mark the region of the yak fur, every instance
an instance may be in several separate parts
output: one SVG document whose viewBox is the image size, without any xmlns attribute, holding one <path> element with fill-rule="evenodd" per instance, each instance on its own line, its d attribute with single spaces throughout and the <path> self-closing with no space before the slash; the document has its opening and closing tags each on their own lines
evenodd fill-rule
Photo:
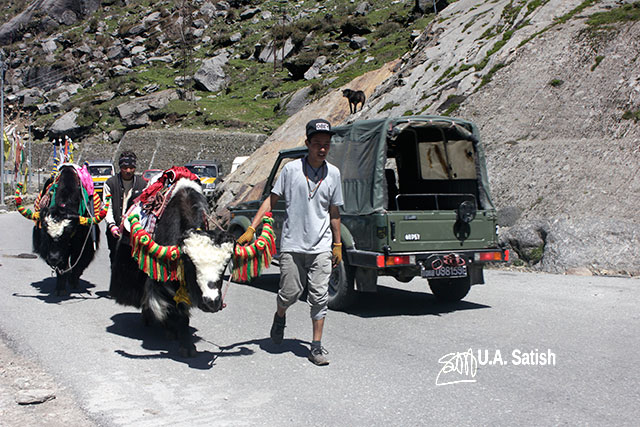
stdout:
<svg viewBox="0 0 640 427">
<path fill-rule="evenodd" d="M 110 293 L 117 303 L 141 308 L 143 319 L 147 325 L 156 322 L 164 326 L 170 338 L 176 338 L 179 342 L 179 354 L 183 357 L 192 357 L 196 355 L 194 340 L 189 328 L 190 309 L 196 307 L 208 312 L 214 312 L 222 309 L 222 296 L 221 291 L 224 271 L 230 258 L 234 243 L 233 237 L 227 232 L 220 230 L 205 231 L 208 212 L 208 203 L 199 185 L 195 182 L 184 179 L 178 182 L 162 215 L 157 221 L 153 238 L 155 242 L 161 245 L 176 245 L 180 247 L 187 290 L 191 305 L 182 302 L 178 303 L 173 299 L 180 285 L 178 281 L 161 282 L 154 280 L 141 271 L 132 257 L 128 234 L 125 233 L 118 243 L 112 269 Z"/>
<path fill-rule="evenodd" d="M 80 205 L 83 201 L 81 184 L 76 172 L 72 166 L 63 166 L 59 172 L 58 183 L 54 200 L 44 204 L 40 209 L 40 218 L 34 227 L 32 235 L 33 251 L 39 255 L 57 274 L 55 293 L 59 296 L 68 294 L 67 283 L 73 291 L 79 289 L 79 278 L 94 258 L 99 244 L 99 231 L 96 225 L 85 226 L 79 223 L 79 211 Z M 45 183 L 42 192 L 44 192 L 52 179 Z M 91 212 L 93 205 L 92 200 L 87 207 Z M 46 198 L 46 194 L 41 195 Z"/>
</svg>

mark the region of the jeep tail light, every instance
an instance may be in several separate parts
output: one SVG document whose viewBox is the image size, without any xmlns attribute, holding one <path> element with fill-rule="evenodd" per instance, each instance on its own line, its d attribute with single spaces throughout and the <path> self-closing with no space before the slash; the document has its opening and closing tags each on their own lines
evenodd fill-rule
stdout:
<svg viewBox="0 0 640 427">
<path fill-rule="evenodd" d="M 474 253 L 474 261 L 478 262 L 479 261 L 489 262 L 492 261 L 509 261 L 509 250 L 505 250 L 504 252 L 500 251 Z"/>
<path fill-rule="evenodd" d="M 381 268 L 386 267 L 398 266 L 403 265 L 411 265 L 415 264 L 415 256 L 408 256 L 410 255 L 402 256 L 390 256 L 378 255 L 376 261 L 377 267 Z"/>
</svg>

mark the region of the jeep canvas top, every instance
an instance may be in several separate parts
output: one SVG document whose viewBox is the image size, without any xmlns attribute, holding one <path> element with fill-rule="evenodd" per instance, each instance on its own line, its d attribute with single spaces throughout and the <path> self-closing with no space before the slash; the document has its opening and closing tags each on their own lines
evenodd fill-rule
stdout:
<svg viewBox="0 0 640 427">
<path fill-rule="evenodd" d="M 476 126 L 467 120 L 436 116 L 409 116 L 394 118 L 355 121 L 351 124 L 336 127 L 327 161 L 341 169 L 344 205 L 341 209 L 343 250 L 343 263 L 334 269 L 330 283 L 330 308 L 345 309 L 357 296 L 357 291 L 376 291 L 378 275 L 389 275 L 404 283 L 418 277 L 426 279 L 434 295 L 442 300 L 456 301 L 466 297 L 471 285 L 484 283 L 483 268 L 486 263 L 508 259 L 508 252 L 499 246 L 496 231 L 496 212 L 490 196 L 484 153 Z M 288 161 L 306 155 L 306 147 L 282 150 L 266 182 L 261 200 L 244 203 L 231 209 L 230 231 L 236 234 L 244 230 L 263 199 L 267 197 L 283 165 Z M 284 203 L 281 199 L 273 209 L 276 235 L 280 234 L 284 217 Z"/>
</svg>

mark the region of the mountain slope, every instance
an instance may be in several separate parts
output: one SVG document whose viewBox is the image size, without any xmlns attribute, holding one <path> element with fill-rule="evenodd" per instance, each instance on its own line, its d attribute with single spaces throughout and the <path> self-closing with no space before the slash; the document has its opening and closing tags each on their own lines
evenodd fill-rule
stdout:
<svg viewBox="0 0 640 427">
<path fill-rule="evenodd" d="M 636 208 L 640 203 L 640 134 L 637 121 L 640 104 L 639 46 L 640 26 L 634 19 L 639 3 L 613 1 L 565 1 L 529 2 L 460 0 L 446 8 L 417 41 L 412 51 L 403 57 L 396 73 L 376 89 L 363 110 L 349 119 L 421 113 L 453 114 L 474 120 L 479 126 L 485 143 L 492 192 L 500 213 L 502 239 L 517 251 L 515 255 L 536 268 L 552 272 L 579 271 L 584 274 L 638 274 L 640 270 L 640 221 Z M 609 15 L 618 13 L 626 3 L 626 13 L 605 26 L 597 24 Z"/>
</svg>

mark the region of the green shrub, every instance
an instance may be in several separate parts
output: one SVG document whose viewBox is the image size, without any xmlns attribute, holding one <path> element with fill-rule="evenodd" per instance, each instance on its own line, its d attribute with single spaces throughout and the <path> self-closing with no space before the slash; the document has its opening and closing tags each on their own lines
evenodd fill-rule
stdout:
<svg viewBox="0 0 640 427">
<path fill-rule="evenodd" d="M 564 82 L 563 80 L 559 79 L 554 79 L 549 82 L 549 84 L 553 87 L 557 87 L 561 86 Z"/>
<path fill-rule="evenodd" d="M 594 64 L 591 68 L 591 71 L 594 71 L 595 69 L 600 63 L 604 58 L 604 56 L 598 56 L 595 58 L 595 62 Z"/>
<path fill-rule="evenodd" d="M 379 39 L 390 35 L 398 31 L 402 31 L 402 26 L 396 22 L 390 21 L 391 22 L 386 22 L 379 26 L 376 31 L 376 35 Z"/>
<path fill-rule="evenodd" d="M 635 122 L 639 122 L 640 120 L 640 110 L 632 111 L 627 110 L 622 116 L 622 119 L 627 120 L 632 120 Z"/>
<path fill-rule="evenodd" d="M 89 127 L 95 125 L 99 122 L 101 115 L 100 111 L 96 107 L 88 105 L 81 108 L 76 121 L 77 124 L 82 127 Z"/>
</svg>

